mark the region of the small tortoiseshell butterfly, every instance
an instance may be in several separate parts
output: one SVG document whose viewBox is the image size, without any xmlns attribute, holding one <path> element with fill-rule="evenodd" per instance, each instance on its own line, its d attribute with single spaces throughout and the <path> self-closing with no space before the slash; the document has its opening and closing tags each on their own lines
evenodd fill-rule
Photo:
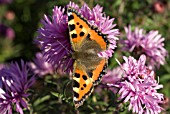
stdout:
<svg viewBox="0 0 170 114">
<path fill-rule="evenodd" d="M 73 100 L 76 108 L 77 108 L 82 105 L 86 98 L 92 93 L 94 86 L 98 84 L 101 80 L 103 74 L 104 75 L 105 74 L 105 70 L 107 66 L 108 62 L 108 59 L 104 58 L 98 56 L 98 53 L 104 51 L 108 48 L 108 44 L 107 35 L 102 34 L 97 27 L 96 27 L 92 25 L 79 13 L 74 9 L 72 8 L 68 8 L 67 12 L 68 16 L 68 25 L 69 29 L 70 41 L 72 45 L 73 52 L 71 57 L 75 60 L 74 64 L 73 75 L 73 91 L 74 96 Z"/>
</svg>

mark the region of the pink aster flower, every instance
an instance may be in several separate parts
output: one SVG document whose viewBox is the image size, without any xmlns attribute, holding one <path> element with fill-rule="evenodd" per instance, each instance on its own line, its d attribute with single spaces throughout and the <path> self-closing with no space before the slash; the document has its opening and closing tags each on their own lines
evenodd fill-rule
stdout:
<svg viewBox="0 0 170 114">
<path fill-rule="evenodd" d="M 42 26 L 38 31 L 38 38 L 36 42 L 38 42 L 42 51 L 44 55 L 47 59 L 47 61 L 68 72 L 72 71 L 73 64 L 74 60 L 72 59 L 70 55 L 72 52 L 72 48 L 70 43 L 68 27 L 68 20 L 66 12 L 66 8 L 62 8 L 57 6 L 55 6 L 53 10 L 53 14 L 51 17 L 46 15 L 45 15 L 43 20 L 42 21 L 43 28 Z M 71 2 L 65 7 L 71 7 L 75 9 L 81 14 L 88 20 L 90 24 L 92 24 L 96 26 L 100 29 L 103 34 L 107 34 L 108 41 L 110 42 L 108 49 L 103 52 L 100 52 L 98 55 L 101 57 L 105 57 L 107 58 L 112 56 L 113 50 L 116 46 L 116 41 L 118 38 L 116 37 L 119 33 L 117 29 L 114 29 L 115 25 L 116 24 L 112 24 L 114 20 L 115 19 L 109 19 L 109 17 L 106 17 L 103 12 L 103 8 L 98 5 L 97 5 L 91 10 L 85 3 L 80 9 L 78 5 L 73 2 Z"/>
<path fill-rule="evenodd" d="M 129 28 L 125 27 L 125 30 L 127 39 L 123 41 L 122 42 L 123 46 L 124 44 L 123 50 L 126 51 L 132 52 L 134 55 L 139 56 L 142 54 L 145 54 L 147 58 L 147 64 L 153 68 L 155 67 L 153 66 L 159 67 L 161 63 L 161 65 L 165 64 L 165 57 L 168 55 L 166 49 L 165 50 L 163 41 L 165 40 L 158 32 L 153 30 L 149 32 L 146 35 L 144 29 L 141 29 L 135 28 L 134 33 L 131 29 L 131 26 L 127 27 Z"/>
<path fill-rule="evenodd" d="M 37 53 L 36 54 L 36 58 L 32 61 L 34 62 L 30 62 L 29 65 L 32 70 L 34 73 L 35 74 L 40 75 L 38 76 L 43 76 L 47 74 L 53 74 L 54 72 L 54 66 L 51 64 L 45 61 L 46 60 L 43 55 L 39 52 Z"/>
<path fill-rule="evenodd" d="M 23 114 L 23 108 L 24 108 L 28 109 L 28 105 L 26 99 L 29 95 L 27 92 L 28 89 L 32 86 L 35 81 L 35 77 L 29 73 L 28 65 L 21 61 L 21 65 L 20 66 L 16 63 L 12 63 L 9 67 L 5 66 L 4 68 L 0 70 L 0 114 L 12 114 L 13 107 L 15 104 L 16 109 L 16 112 Z"/>
<path fill-rule="evenodd" d="M 116 84 L 120 81 L 124 73 L 121 67 L 117 67 L 112 70 L 108 70 L 106 76 L 105 74 L 102 78 L 102 83 L 105 84 L 106 84 L 106 85 L 109 89 L 115 93 L 117 92 L 117 88 L 113 86 Z"/>
<path fill-rule="evenodd" d="M 124 57 L 125 63 L 121 65 L 121 66 L 124 71 L 123 80 L 122 80 L 116 85 L 120 88 L 119 89 L 118 93 L 120 94 L 120 98 L 119 99 L 124 101 L 125 102 L 129 102 L 129 110 L 131 110 L 134 112 L 132 113 L 145 114 L 156 114 L 160 113 L 162 109 L 159 105 L 159 104 L 163 102 L 164 97 L 163 94 L 157 92 L 158 89 L 163 88 L 163 85 L 159 85 L 157 81 L 155 79 L 155 73 L 147 67 L 145 65 L 146 60 L 146 56 L 145 55 L 141 55 L 139 59 L 140 60 L 137 60 L 132 57 L 126 58 L 128 57 Z"/>
</svg>

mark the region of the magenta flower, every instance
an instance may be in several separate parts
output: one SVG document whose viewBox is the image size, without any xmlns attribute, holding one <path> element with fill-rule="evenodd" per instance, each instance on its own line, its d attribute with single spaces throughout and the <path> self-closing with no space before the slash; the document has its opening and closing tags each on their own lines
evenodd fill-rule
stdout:
<svg viewBox="0 0 170 114">
<path fill-rule="evenodd" d="M 21 61 L 21 65 L 20 67 L 17 63 L 13 63 L 8 67 L 4 67 L 4 68 L 0 70 L 0 114 L 12 114 L 12 109 L 14 104 L 16 108 L 16 112 L 23 114 L 23 108 L 29 109 L 27 104 L 26 99 L 29 95 L 30 94 L 26 93 L 28 89 L 32 86 L 35 81 L 35 77 L 29 73 L 28 65 Z"/>
<path fill-rule="evenodd" d="M 153 31 L 153 30 L 146 34 L 143 32 L 145 32 L 144 29 L 141 29 L 135 28 L 134 32 L 132 32 L 131 27 L 130 25 L 128 28 L 126 26 L 125 29 L 127 39 L 123 41 L 122 42 L 123 46 L 124 45 L 123 49 L 124 51 L 128 51 L 134 53 L 134 55 L 140 56 L 141 54 L 145 54 L 147 58 L 147 64 L 153 68 L 156 66 L 157 67 L 159 67 L 161 63 L 161 65 L 165 64 L 165 58 L 168 54 L 165 48 L 164 49 L 164 45 L 163 41 L 166 40 L 157 32 L 159 31 Z"/>
<path fill-rule="evenodd" d="M 121 68 L 122 67 L 117 67 L 112 70 L 108 70 L 106 75 L 103 76 L 102 81 L 104 83 L 109 83 L 114 84 L 121 79 L 124 73 Z"/>
<path fill-rule="evenodd" d="M 124 71 L 123 81 L 122 79 L 117 86 L 119 87 L 119 91 L 117 92 L 121 95 L 120 96 L 119 100 L 124 100 L 124 102 L 129 102 L 129 110 L 131 110 L 134 112 L 132 113 L 144 114 L 142 113 L 149 114 L 156 114 L 160 113 L 162 109 L 159 105 L 159 104 L 163 102 L 164 97 L 163 94 L 157 92 L 157 89 L 163 88 L 163 85 L 159 85 L 155 79 L 155 76 L 154 71 L 150 70 L 149 68 L 145 66 L 146 58 L 146 56 L 145 55 L 141 55 L 139 59 L 140 60 L 137 60 L 132 57 L 126 58 L 128 57 L 124 57 L 125 63 L 121 65 L 121 66 Z"/>
<path fill-rule="evenodd" d="M 46 60 L 40 52 L 36 53 L 36 58 L 32 61 L 34 62 L 30 62 L 29 65 L 32 70 L 34 73 L 35 74 L 37 74 L 39 76 L 43 76 L 47 74 L 53 74 L 55 69 L 54 70 L 54 66 L 51 64 L 45 61 Z"/>
<path fill-rule="evenodd" d="M 54 65 L 68 72 L 72 71 L 73 63 L 74 62 L 70 55 L 72 52 L 71 46 L 69 38 L 68 25 L 67 21 L 68 23 L 67 15 L 64 13 L 67 9 L 56 6 L 55 6 L 53 10 L 53 15 L 50 17 L 45 15 L 43 20 L 42 21 L 43 27 L 38 30 L 38 37 L 37 41 L 40 46 L 41 50 L 42 50 L 44 55 L 47 59 L 47 61 Z M 103 34 L 107 34 L 108 36 L 108 40 L 110 44 L 107 50 L 98 54 L 99 56 L 108 58 L 112 56 L 113 50 L 116 46 L 116 41 L 118 38 L 116 37 L 119 33 L 117 29 L 113 29 L 115 26 L 115 24 L 112 24 L 114 20 L 115 19 L 110 19 L 104 15 L 103 10 L 99 5 L 96 6 L 91 10 L 85 3 L 80 9 L 76 3 L 70 2 L 67 6 L 67 7 L 71 7 L 75 9 L 85 17 L 89 22 L 90 23 L 96 26 L 100 29 Z"/>
<path fill-rule="evenodd" d="M 124 73 L 124 72 L 121 67 L 117 67 L 112 70 L 108 70 L 106 76 L 105 74 L 102 78 L 102 83 L 109 87 L 109 89 L 115 93 L 117 92 L 117 88 L 113 86 L 115 85 L 121 80 Z"/>
</svg>

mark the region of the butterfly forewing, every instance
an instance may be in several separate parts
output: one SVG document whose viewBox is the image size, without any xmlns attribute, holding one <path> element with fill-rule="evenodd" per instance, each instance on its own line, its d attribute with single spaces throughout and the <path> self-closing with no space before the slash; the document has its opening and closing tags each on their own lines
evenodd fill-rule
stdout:
<svg viewBox="0 0 170 114">
<path fill-rule="evenodd" d="M 78 46 L 81 45 L 82 42 L 86 37 L 90 28 L 89 27 L 89 26 L 85 20 L 75 9 L 69 8 L 68 11 L 68 24 L 69 30 L 70 40 L 72 44 L 73 49 L 75 50 L 76 47 L 80 47 Z"/>
<path fill-rule="evenodd" d="M 100 43 L 100 46 L 103 51 L 107 49 L 107 41 L 108 43 L 106 36 L 107 35 L 102 34 L 96 27 L 92 26 L 91 25 L 91 30 L 89 32 L 91 40 L 93 40 L 97 42 L 99 45 Z"/>
</svg>

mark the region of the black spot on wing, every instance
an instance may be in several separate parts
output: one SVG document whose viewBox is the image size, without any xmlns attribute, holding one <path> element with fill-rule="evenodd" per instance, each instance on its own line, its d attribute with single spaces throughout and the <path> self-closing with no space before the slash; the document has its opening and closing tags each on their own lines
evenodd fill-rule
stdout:
<svg viewBox="0 0 170 114">
<path fill-rule="evenodd" d="M 69 26 L 69 30 L 72 31 L 75 29 L 75 25 L 74 24 L 70 24 Z"/>
<path fill-rule="evenodd" d="M 74 79 L 73 83 L 73 87 L 75 87 L 79 88 L 80 86 L 80 84 L 76 81 Z"/>
<path fill-rule="evenodd" d="M 79 94 L 78 93 L 74 91 L 74 97 L 79 98 Z"/>
<path fill-rule="evenodd" d="M 74 33 L 72 34 L 71 35 L 72 38 L 77 38 L 77 34 Z"/>
<path fill-rule="evenodd" d="M 84 87 L 86 87 L 86 84 L 83 84 Z"/>
<path fill-rule="evenodd" d="M 78 25 L 79 25 L 79 22 L 75 23 Z"/>
<path fill-rule="evenodd" d="M 85 98 L 86 100 L 88 96 L 92 93 L 93 89 L 93 87 L 91 87 L 89 91 L 82 97 L 83 98 L 78 101 L 74 101 L 74 103 L 80 106 L 82 105 L 85 100 Z"/>
<path fill-rule="evenodd" d="M 79 28 L 83 28 L 82 24 L 81 26 L 80 24 Z"/>
<path fill-rule="evenodd" d="M 87 80 L 87 76 L 85 75 L 84 75 L 81 77 L 85 80 Z"/>
<path fill-rule="evenodd" d="M 75 16 L 72 15 L 68 16 L 68 21 L 72 21 L 71 20 L 75 18 L 73 17 Z"/>
<path fill-rule="evenodd" d="M 81 90 L 84 90 L 83 86 L 82 88 L 81 86 Z"/>
<path fill-rule="evenodd" d="M 80 37 L 84 36 L 85 33 L 84 32 L 80 32 Z"/>
<path fill-rule="evenodd" d="M 76 73 L 73 75 L 77 78 L 80 78 L 80 74 Z"/>
</svg>

